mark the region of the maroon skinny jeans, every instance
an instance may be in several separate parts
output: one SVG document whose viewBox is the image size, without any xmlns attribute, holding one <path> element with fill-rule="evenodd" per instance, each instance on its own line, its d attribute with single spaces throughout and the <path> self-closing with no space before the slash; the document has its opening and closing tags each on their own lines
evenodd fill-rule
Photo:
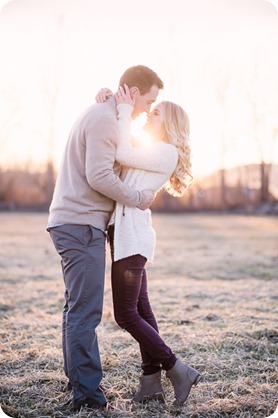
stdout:
<svg viewBox="0 0 278 418">
<path fill-rule="evenodd" d="M 138 254 L 113 262 L 113 255 L 114 254 L 113 243 L 114 227 L 109 227 L 109 238 L 111 250 L 112 262 L 112 289 L 115 320 L 119 326 L 129 332 L 132 336 L 139 344 L 142 360 L 142 367 L 144 375 L 155 373 L 161 369 L 168 370 L 174 366 L 176 360 L 176 356 L 166 344 L 160 336 L 156 320 L 149 301 L 147 285 L 147 279 L 145 267 L 146 262 L 146 258 Z"/>
</svg>

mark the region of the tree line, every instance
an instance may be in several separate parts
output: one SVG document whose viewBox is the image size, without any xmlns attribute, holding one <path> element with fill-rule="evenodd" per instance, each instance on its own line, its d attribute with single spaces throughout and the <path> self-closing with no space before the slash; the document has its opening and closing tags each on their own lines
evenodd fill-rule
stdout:
<svg viewBox="0 0 278 418">
<path fill-rule="evenodd" d="M 174 198 L 162 190 L 158 194 L 152 206 L 152 211 L 169 212 L 196 211 L 239 211 L 251 213 L 259 210 L 265 213 L 278 214 L 278 165 L 263 164 L 252 164 L 231 169 L 219 170 L 205 177 L 195 179 L 182 198 Z M 47 211 L 50 205 L 57 175 L 52 162 L 48 162 L 43 172 L 33 171 L 27 168 L 23 169 L 0 169 L 0 210 L 28 210 Z"/>
</svg>

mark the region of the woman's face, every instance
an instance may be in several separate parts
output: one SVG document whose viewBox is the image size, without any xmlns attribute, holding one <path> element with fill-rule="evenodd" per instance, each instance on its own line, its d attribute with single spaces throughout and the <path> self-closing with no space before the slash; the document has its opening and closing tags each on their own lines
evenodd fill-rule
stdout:
<svg viewBox="0 0 278 418">
<path fill-rule="evenodd" d="M 161 104 L 156 105 L 150 113 L 148 113 L 147 117 L 147 121 L 145 125 L 144 124 L 144 129 L 152 136 L 158 139 L 163 140 L 165 136 L 164 119 L 164 107 L 163 103 L 159 103 Z"/>
</svg>

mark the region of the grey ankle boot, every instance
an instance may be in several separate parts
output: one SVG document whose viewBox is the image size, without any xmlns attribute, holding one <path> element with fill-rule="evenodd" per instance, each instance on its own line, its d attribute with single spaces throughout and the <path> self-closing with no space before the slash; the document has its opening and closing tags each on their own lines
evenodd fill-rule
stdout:
<svg viewBox="0 0 278 418">
<path fill-rule="evenodd" d="M 166 377 L 168 377 L 173 385 L 174 388 L 175 398 L 173 405 L 180 406 L 184 404 L 187 399 L 191 389 L 193 385 L 197 385 L 197 384 L 201 379 L 202 381 L 202 377 L 198 371 L 183 363 L 178 359 L 172 368 L 166 372 Z"/>
<path fill-rule="evenodd" d="M 138 402 L 142 403 L 153 399 L 158 400 L 164 403 L 165 401 L 165 394 L 162 386 L 161 379 L 161 371 L 148 375 L 143 375 L 140 377 L 140 381 L 138 389 L 132 399 L 133 402 Z"/>
</svg>

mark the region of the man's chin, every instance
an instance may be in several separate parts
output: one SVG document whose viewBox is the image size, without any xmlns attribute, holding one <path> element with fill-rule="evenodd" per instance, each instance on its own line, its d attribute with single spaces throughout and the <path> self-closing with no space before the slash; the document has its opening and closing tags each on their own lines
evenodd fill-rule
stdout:
<svg viewBox="0 0 278 418">
<path fill-rule="evenodd" d="M 139 112 L 135 110 L 134 110 L 131 115 L 131 117 L 133 120 L 137 118 L 140 114 L 140 112 Z"/>
</svg>

